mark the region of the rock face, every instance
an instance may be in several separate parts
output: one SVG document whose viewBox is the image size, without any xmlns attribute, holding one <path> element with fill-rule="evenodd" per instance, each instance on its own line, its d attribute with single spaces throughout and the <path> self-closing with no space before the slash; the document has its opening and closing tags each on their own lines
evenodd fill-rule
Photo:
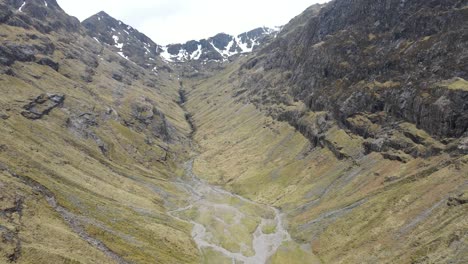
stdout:
<svg viewBox="0 0 468 264">
<path fill-rule="evenodd" d="M 21 114 L 25 117 L 32 120 L 41 119 L 45 115 L 46 115 L 55 108 L 61 106 L 65 99 L 65 95 L 59 94 L 41 94 L 29 103 L 22 108 L 26 109 Z"/>
<path fill-rule="evenodd" d="M 19 196 L 12 197 L 10 196 L 5 196 L 0 194 L 0 199 L 2 202 L 0 205 L 0 217 L 8 219 L 6 222 L 6 226 L 0 225 L 0 236 L 2 239 L 2 245 L 4 248 L 0 249 L 0 253 L 3 253 L 5 255 L 9 262 L 16 262 L 21 254 L 21 246 L 22 246 L 17 227 L 19 224 L 17 219 L 21 219 L 22 212 L 24 203 L 24 198 Z M 0 171 L 4 171 L 1 167 Z"/>
<path fill-rule="evenodd" d="M 167 61 L 181 62 L 188 61 L 224 61 L 231 57 L 239 54 L 248 53 L 259 48 L 269 41 L 274 38 L 279 31 L 279 28 L 274 29 L 270 28 L 262 27 L 241 34 L 237 36 L 233 36 L 223 33 L 221 33 L 207 39 L 203 39 L 198 41 L 194 40 L 189 41 L 183 44 L 173 44 L 163 47 L 163 51 L 160 55 Z"/>
<path fill-rule="evenodd" d="M 87 33 L 97 41 L 108 45 L 121 56 L 132 61 L 146 69 L 153 69 L 159 59 L 159 55 L 161 51 L 161 47 L 155 43 L 148 37 L 132 27 L 112 17 L 104 12 L 99 12 L 99 13 L 90 17 L 82 22 L 83 26 L 87 29 Z"/>
<path fill-rule="evenodd" d="M 67 15 L 60 7 L 55 0 L 6 0 L 1 2 L 0 3 L 0 22 L 8 24 L 8 25 L 22 27 L 26 29 L 33 28 L 43 33 L 49 33 L 53 31 L 58 32 L 77 32 L 81 31 L 80 23 L 78 19 Z"/>
<path fill-rule="evenodd" d="M 468 203 L 468 198 L 462 194 L 461 194 L 457 196 L 459 197 L 449 197 L 447 203 L 448 206 L 453 206 L 451 207 L 463 205 Z"/>
<path fill-rule="evenodd" d="M 141 98 L 132 103 L 131 108 L 131 114 L 133 118 L 136 122 L 130 120 L 126 120 L 125 123 L 130 126 L 133 127 L 139 131 L 148 130 L 152 133 L 152 136 L 163 139 L 165 141 L 171 141 L 171 130 L 173 130 L 167 120 L 165 116 L 162 112 L 157 109 L 154 102 L 147 98 Z"/>
<path fill-rule="evenodd" d="M 36 49 L 32 46 L 27 45 L 9 44 L 10 45 L 0 46 L 0 64 L 5 65 L 3 66 L 8 66 L 12 65 L 15 61 L 20 61 L 24 62 L 33 61 L 35 60 Z"/>
<path fill-rule="evenodd" d="M 388 133 L 399 122 L 409 122 L 436 138 L 460 138 L 468 129 L 468 65 L 465 60 L 468 56 L 467 25 L 468 10 L 464 1 L 453 0 L 439 1 L 377 1 L 363 0 L 351 1 L 337 0 L 325 5 L 313 6 L 286 26 L 274 41 L 259 52 L 258 56 L 245 63 L 241 72 L 245 77 L 238 90 L 242 92 L 240 97 L 267 109 L 273 115 L 283 112 L 277 105 L 292 105 L 296 102 L 304 103 L 308 111 L 330 113 L 331 119 L 343 128 L 366 138 L 373 138 L 367 147 L 372 150 L 378 149 L 390 143 Z M 415 155 L 414 148 L 409 145 L 392 143 L 391 147 Z M 419 144 L 418 139 L 403 133 L 399 141 L 403 140 Z M 287 118 L 290 123 L 299 128 L 300 122 L 297 117 Z M 317 134 L 308 137 L 313 141 L 317 140 Z M 362 123 L 357 125 L 356 118 L 360 118 Z M 275 74 L 276 78 L 271 78 L 271 74 Z"/>
<path fill-rule="evenodd" d="M 60 70 L 59 69 L 59 64 L 51 59 L 49 58 L 42 58 L 38 60 L 37 63 L 41 65 L 45 65 L 48 66 L 56 71 Z"/>
</svg>

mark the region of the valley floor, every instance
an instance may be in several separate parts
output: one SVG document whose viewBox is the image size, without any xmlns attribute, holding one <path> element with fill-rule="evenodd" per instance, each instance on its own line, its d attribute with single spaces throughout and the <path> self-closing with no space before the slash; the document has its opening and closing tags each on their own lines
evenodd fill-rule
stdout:
<svg viewBox="0 0 468 264">
<path fill-rule="evenodd" d="M 193 225 L 192 236 L 203 254 L 203 263 L 244 263 L 248 264 L 269 263 L 283 263 L 284 259 L 298 263 L 320 263 L 307 246 L 302 247 L 292 240 L 288 232 L 284 229 L 282 221 L 283 215 L 276 209 L 267 205 L 256 203 L 200 180 L 193 172 L 193 160 L 186 163 L 186 173 L 178 185 L 189 193 L 186 206 L 170 211 L 170 215 L 180 220 L 188 222 Z"/>
</svg>

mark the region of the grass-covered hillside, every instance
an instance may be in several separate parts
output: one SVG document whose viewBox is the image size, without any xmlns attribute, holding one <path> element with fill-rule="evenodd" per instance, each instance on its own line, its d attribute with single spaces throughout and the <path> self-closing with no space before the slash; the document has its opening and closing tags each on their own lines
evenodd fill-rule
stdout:
<svg viewBox="0 0 468 264">
<path fill-rule="evenodd" d="M 86 28 L 75 18 L 68 16 L 54 0 L 0 0 L 0 263 L 276 263 L 468 263 L 468 184 L 467 4 L 462 1 L 336 0 L 309 8 L 249 54 L 241 54 L 224 61 L 166 62 L 160 56 L 159 46 L 143 34 L 102 12 L 87 20 Z"/>
</svg>

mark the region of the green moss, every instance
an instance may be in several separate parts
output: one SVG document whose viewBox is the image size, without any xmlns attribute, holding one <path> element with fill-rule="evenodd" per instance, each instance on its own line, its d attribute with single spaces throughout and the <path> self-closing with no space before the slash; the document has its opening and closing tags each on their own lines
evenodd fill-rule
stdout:
<svg viewBox="0 0 468 264">
<path fill-rule="evenodd" d="M 319 258 L 315 256 L 310 252 L 303 249 L 297 244 L 293 242 L 285 242 L 271 258 L 269 259 L 268 264 L 281 264 L 285 263 L 292 264 L 317 264 L 322 263 Z"/>
<path fill-rule="evenodd" d="M 457 77 L 449 80 L 444 81 L 439 83 L 439 85 L 446 88 L 451 90 L 455 90 L 468 91 L 468 81 L 467 81 L 462 78 Z"/>
<path fill-rule="evenodd" d="M 276 232 L 277 228 L 277 227 L 276 223 L 272 222 L 271 222 L 269 223 L 268 223 L 262 226 L 262 232 L 265 234 L 272 234 Z"/>
</svg>

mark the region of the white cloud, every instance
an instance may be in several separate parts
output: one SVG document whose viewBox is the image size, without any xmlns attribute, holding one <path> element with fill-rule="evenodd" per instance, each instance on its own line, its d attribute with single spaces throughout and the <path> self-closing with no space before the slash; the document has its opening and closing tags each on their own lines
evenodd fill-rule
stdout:
<svg viewBox="0 0 468 264">
<path fill-rule="evenodd" d="M 58 0 L 59 5 L 69 14 L 77 17 L 82 20 L 100 11 L 104 11 L 116 18 L 136 28 L 150 37 L 158 44 L 163 44 L 184 42 L 193 39 L 199 39 L 209 37 L 221 32 L 232 34 L 238 34 L 262 26 L 276 26 L 285 24 L 312 4 L 328 2 L 327 0 L 295 0 L 291 1 L 245 0 L 226 1 L 204 0 L 98 0 Z"/>
</svg>

